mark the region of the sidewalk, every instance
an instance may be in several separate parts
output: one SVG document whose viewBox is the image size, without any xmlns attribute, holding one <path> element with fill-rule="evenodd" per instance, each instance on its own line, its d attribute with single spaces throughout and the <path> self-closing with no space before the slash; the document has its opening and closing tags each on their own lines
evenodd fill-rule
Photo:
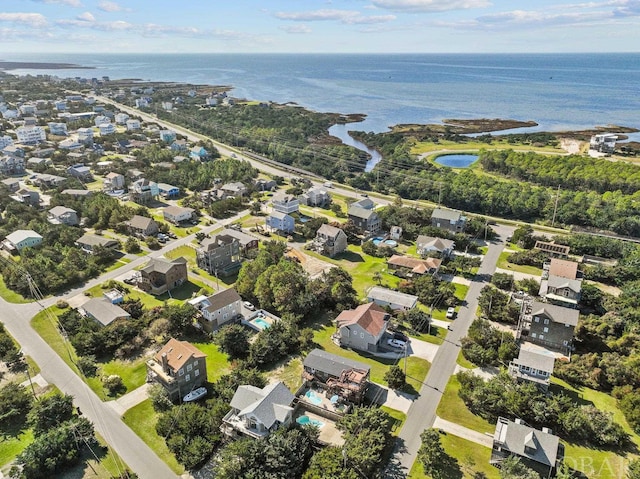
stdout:
<svg viewBox="0 0 640 479">
<path fill-rule="evenodd" d="M 121 416 L 123 416 L 126 411 L 139 404 L 148 398 L 148 389 L 150 386 L 149 382 L 145 384 L 116 400 L 109 401 L 105 403 Z"/>
<path fill-rule="evenodd" d="M 432 427 L 440 429 L 446 432 L 489 448 L 493 448 L 493 433 L 488 434 L 484 434 L 465 427 L 443 419 L 437 416 Z"/>
</svg>

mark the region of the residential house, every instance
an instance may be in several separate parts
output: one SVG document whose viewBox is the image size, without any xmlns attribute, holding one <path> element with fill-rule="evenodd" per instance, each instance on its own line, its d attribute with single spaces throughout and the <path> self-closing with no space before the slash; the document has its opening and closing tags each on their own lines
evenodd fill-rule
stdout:
<svg viewBox="0 0 640 479">
<path fill-rule="evenodd" d="M 287 214 L 277 211 L 272 211 L 270 215 L 266 219 L 266 226 L 272 231 L 280 231 L 289 234 L 294 232 L 295 228 L 295 222 L 294 218 Z"/>
<path fill-rule="evenodd" d="M 508 372 L 519 381 L 527 381 L 536 385 L 543 391 L 547 391 L 550 383 L 550 379 L 553 372 L 555 360 L 554 354 L 542 348 L 531 345 L 528 343 L 523 343 L 520 348 L 518 358 L 514 359 L 510 362 Z"/>
<path fill-rule="evenodd" d="M 142 127 L 141 126 L 140 120 L 134 119 L 128 119 L 125 124 L 126 124 L 127 131 L 133 131 L 138 130 Z"/>
<path fill-rule="evenodd" d="M 602 134 L 596 134 L 590 138 L 590 150 L 593 150 L 609 154 L 613 153 L 615 150 L 616 143 L 618 139 L 618 135 L 607 133 Z"/>
<path fill-rule="evenodd" d="M 315 187 L 310 189 L 305 193 L 304 193 L 298 197 L 300 203 L 308 206 L 317 207 L 328 207 L 331 202 L 331 196 L 325 188 Z"/>
<path fill-rule="evenodd" d="M 190 151 L 190 158 L 203 161 L 207 159 L 208 159 L 209 155 L 208 151 L 203 147 L 201 147 L 195 146 L 197 147 L 193 147 Z"/>
<path fill-rule="evenodd" d="M 354 203 L 349 206 L 348 213 L 348 219 L 364 234 L 376 234 L 381 228 L 381 221 L 377 213 L 372 209 L 368 209 L 358 206 Z"/>
<path fill-rule="evenodd" d="M 64 177 L 55 175 L 41 173 L 33 174 L 32 183 L 40 188 L 47 189 L 56 188 L 65 183 L 68 179 Z"/>
<path fill-rule="evenodd" d="M 27 247 L 34 247 L 41 244 L 43 237 L 39 234 L 32 230 L 17 230 L 7 235 L 3 243 L 3 248 L 11 252 L 16 251 L 20 251 Z"/>
<path fill-rule="evenodd" d="M 77 245 L 85 252 L 93 254 L 96 247 L 100 247 L 112 249 L 116 250 L 119 246 L 119 241 L 101 236 L 86 233 L 76 241 L 76 245 Z"/>
<path fill-rule="evenodd" d="M 5 176 L 22 175 L 25 173 L 25 163 L 24 158 L 16 156 L 10 156 L 0 156 L 0 174 Z"/>
<path fill-rule="evenodd" d="M 195 210 L 191 208 L 176 206 L 171 205 L 164 208 L 163 211 L 163 218 L 167 221 L 176 225 L 177 225 L 183 222 L 191 220 L 194 216 Z"/>
<path fill-rule="evenodd" d="M 130 118 L 128 114 L 121 112 L 115 114 L 114 119 L 116 124 L 121 125 L 126 125 L 127 120 Z"/>
<path fill-rule="evenodd" d="M 433 275 L 437 273 L 442 262 L 442 260 L 435 258 L 420 259 L 399 255 L 393 255 L 387 260 L 387 264 L 390 270 L 396 271 L 396 274 L 403 277 L 410 277 L 414 275 L 421 275 L 428 274 Z"/>
<path fill-rule="evenodd" d="M 272 199 L 272 205 L 273 211 L 279 212 L 290 215 L 299 211 L 299 201 L 297 197 L 281 193 L 275 195 Z"/>
<path fill-rule="evenodd" d="M 533 248 L 547 253 L 553 257 L 564 258 L 568 257 L 570 247 L 565 245 L 557 244 L 553 242 L 536 241 L 536 242 Z"/>
<path fill-rule="evenodd" d="M 171 143 L 170 147 L 171 151 L 176 152 L 185 152 L 189 149 L 188 148 L 186 140 L 176 140 Z"/>
<path fill-rule="evenodd" d="M 389 307 L 393 310 L 406 310 L 413 309 L 417 304 L 418 298 L 414 295 L 403 293 L 378 286 L 371 287 L 367 294 L 367 300 L 373 302 L 382 307 Z"/>
<path fill-rule="evenodd" d="M 70 150 L 77 150 L 85 147 L 84 146 L 83 144 L 77 141 L 72 138 L 68 138 L 58 143 L 58 147 L 61 149 Z"/>
<path fill-rule="evenodd" d="M 336 394 L 343 400 L 359 404 L 364 399 L 366 391 L 369 385 L 370 366 L 359 362 L 318 349 L 313 349 L 305 358 L 303 362 L 303 380 L 322 385 L 327 388 L 330 394 Z"/>
<path fill-rule="evenodd" d="M 557 436 L 553 435 L 549 429 L 545 428 L 538 430 L 528 426 L 520 419 L 513 421 L 503 417 L 498 417 L 493 440 L 493 446 L 490 460 L 490 464 L 498 466 L 508 457 L 515 456 L 519 458 L 524 465 L 542 473 L 543 477 L 552 477 L 557 469 L 562 464 L 564 457 L 564 447 Z"/>
<path fill-rule="evenodd" d="M 138 286 L 141 289 L 154 295 L 160 295 L 181 285 L 187 281 L 187 259 L 180 257 L 173 260 L 169 260 L 162 258 L 152 258 L 143 269 L 140 270 L 141 276 Z"/>
<path fill-rule="evenodd" d="M 576 308 L 581 297 L 583 274 L 578 269 L 578 263 L 556 258 L 552 258 L 549 262 L 544 264 L 540 285 L 539 295 L 551 303 L 567 307 Z"/>
<path fill-rule="evenodd" d="M 159 133 L 160 140 L 164 142 L 169 144 L 175 141 L 176 139 L 176 132 L 175 132 L 171 130 L 160 130 Z"/>
<path fill-rule="evenodd" d="M 225 196 L 233 196 L 234 198 L 238 198 L 242 197 L 247 194 L 247 187 L 243 183 L 239 182 L 232 182 L 234 183 L 229 183 L 222 185 L 221 190 L 224 192 Z"/>
<path fill-rule="evenodd" d="M 57 111 L 65 111 L 67 108 L 67 104 L 65 100 L 58 100 L 54 102 L 54 106 Z"/>
<path fill-rule="evenodd" d="M 1 183 L 5 185 L 11 193 L 12 192 L 17 192 L 20 188 L 20 180 L 17 178 L 8 178 L 1 180 Z"/>
<path fill-rule="evenodd" d="M 256 191 L 274 191 L 277 187 L 277 183 L 275 180 L 258 178 L 254 180 L 254 187 Z"/>
<path fill-rule="evenodd" d="M 97 115 L 94 119 L 94 124 L 97 128 L 98 127 L 102 124 L 109 123 L 111 119 L 104 115 Z"/>
<path fill-rule="evenodd" d="M 202 241 L 200 246 L 196 250 L 196 258 L 198 266 L 217 277 L 227 277 L 237 273 L 241 266 L 240 247 L 239 241 L 235 238 L 229 235 L 223 234 L 219 234 L 211 238 L 207 238 Z"/>
<path fill-rule="evenodd" d="M 37 108 L 35 104 L 30 103 L 26 103 L 19 106 L 19 109 L 22 115 L 25 116 L 35 115 L 36 111 Z"/>
<path fill-rule="evenodd" d="M 2 152 L 7 155 L 14 158 L 24 158 L 25 154 L 25 152 L 24 148 L 14 144 L 10 144 L 2 149 Z"/>
<path fill-rule="evenodd" d="M 180 192 L 180 188 L 166 183 L 158 183 L 158 190 L 160 195 L 164 198 L 174 198 L 179 196 Z M 175 165 L 170 164 L 172 169 Z"/>
<path fill-rule="evenodd" d="M 523 326 L 522 337 L 528 341 L 567 354 L 571 351 L 575 328 L 578 322 L 579 314 L 578 310 L 541 302 L 535 301 L 530 305 L 530 310 L 526 309 L 523 313 Z"/>
<path fill-rule="evenodd" d="M 292 422 L 294 408 L 291 406 L 295 398 L 283 382 L 276 382 L 268 385 L 261 389 L 250 385 L 240 385 L 236 391 L 230 403 L 231 409 L 223 419 L 222 431 L 229 436 L 241 435 L 261 439 L 278 429 L 288 425 Z"/>
<path fill-rule="evenodd" d="M 119 319 L 130 319 L 130 314 L 119 306 L 104 298 L 93 298 L 82 305 L 78 310 L 83 316 L 88 317 L 96 321 L 103 326 L 106 326 Z"/>
<path fill-rule="evenodd" d="M 159 195 L 159 191 L 158 184 L 152 181 L 142 178 L 132 182 L 129 188 L 129 195 L 131 200 L 137 203 L 145 205 L 157 199 Z"/>
<path fill-rule="evenodd" d="M 326 224 L 323 224 L 317 231 L 313 244 L 313 248 L 328 256 L 332 257 L 347 250 L 347 237 L 343 230 L 339 228 Z"/>
<path fill-rule="evenodd" d="M 49 122 L 48 125 L 50 134 L 58 136 L 66 136 L 68 135 L 66 123 L 58 122 Z"/>
<path fill-rule="evenodd" d="M 466 224 L 467 218 L 458 211 L 447 209 L 437 208 L 432 211 L 431 222 L 432 226 L 448 230 L 454 232 L 454 233 L 463 232 Z"/>
<path fill-rule="evenodd" d="M 116 133 L 116 127 L 113 123 L 107 122 L 99 124 L 98 126 L 99 130 L 101 136 L 111 135 Z"/>
<path fill-rule="evenodd" d="M 105 177 L 103 185 L 103 189 L 106 191 L 124 190 L 125 186 L 125 178 L 122 174 L 114 172 L 109 172 Z"/>
<path fill-rule="evenodd" d="M 87 145 L 91 145 L 93 142 L 94 135 L 93 133 L 93 129 L 89 128 L 80 128 L 77 130 L 78 140 L 79 142 L 84 144 Z"/>
<path fill-rule="evenodd" d="M 43 127 L 34 125 L 29 126 L 23 126 L 19 127 L 15 130 L 16 132 L 18 142 L 27 145 L 34 145 L 46 141 L 46 133 Z"/>
<path fill-rule="evenodd" d="M 449 257 L 452 253 L 455 247 L 454 241 L 440 238 L 438 237 L 432 237 L 423 235 L 419 235 L 416 240 L 417 250 L 417 255 L 426 256 L 433 251 L 441 254 L 443 258 Z"/>
<path fill-rule="evenodd" d="M 78 216 L 76 211 L 70 208 L 63 206 L 55 206 L 48 211 L 48 221 L 53 224 L 64 224 L 70 226 L 75 226 L 79 224 Z"/>
<path fill-rule="evenodd" d="M 71 166 L 66 169 L 67 173 L 71 176 L 78 179 L 83 182 L 89 182 L 93 181 L 93 177 L 89 167 L 84 165 L 83 163 L 79 163 Z"/>
<path fill-rule="evenodd" d="M 163 101 L 162 103 L 161 101 L 161 106 L 163 109 L 167 111 L 171 111 L 173 108 L 173 102 L 169 101 Z"/>
<path fill-rule="evenodd" d="M 21 188 L 11 197 L 17 201 L 33 207 L 38 207 L 40 203 L 40 197 L 38 191 L 32 190 L 25 188 Z"/>
<path fill-rule="evenodd" d="M 190 343 L 172 338 L 147 362 L 147 380 L 158 383 L 165 389 L 172 400 L 181 399 L 192 391 L 204 385 L 207 379 L 206 355 Z"/>
<path fill-rule="evenodd" d="M 72 189 L 66 189 L 61 192 L 61 194 L 66 195 L 72 196 L 76 198 L 80 198 L 87 197 L 91 196 L 94 192 L 90 190 Z"/>
<path fill-rule="evenodd" d="M 154 219 L 138 215 L 134 215 L 130 220 L 125 222 L 130 234 L 138 236 L 146 237 L 151 236 L 155 236 L 159 231 L 158 223 Z"/>
<path fill-rule="evenodd" d="M 8 146 L 13 145 L 13 140 L 10 136 L 6 135 L 2 136 L 0 136 L 0 150 L 2 150 Z"/>
<path fill-rule="evenodd" d="M 384 309 L 373 302 L 370 303 L 364 304 L 352 310 L 346 310 L 340 313 L 336 320 L 338 330 L 335 336 L 341 346 L 355 349 L 363 351 L 377 352 L 387 327 L 390 316 Z"/>
<path fill-rule="evenodd" d="M 258 249 L 259 245 L 259 241 L 257 238 L 238 229 L 226 228 L 220 232 L 220 235 L 229 236 L 238 240 L 240 252 L 245 256 L 247 255 L 249 251 L 254 249 Z"/>
<path fill-rule="evenodd" d="M 199 310 L 201 315 L 200 322 L 203 326 L 204 330 L 210 333 L 216 330 L 222 326 L 234 320 L 242 315 L 242 299 L 234 288 L 228 288 L 208 297 L 200 297 L 188 302 Z"/>
</svg>

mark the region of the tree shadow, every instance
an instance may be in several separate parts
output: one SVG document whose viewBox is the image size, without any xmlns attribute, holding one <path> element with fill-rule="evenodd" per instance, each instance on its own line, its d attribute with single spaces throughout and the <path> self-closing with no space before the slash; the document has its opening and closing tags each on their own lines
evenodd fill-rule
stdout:
<svg viewBox="0 0 640 479">
<path fill-rule="evenodd" d="M 362 256 L 358 253 L 350 251 L 346 251 L 344 252 L 339 254 L 334 257 L 334 259 L 339 260 L 343 260 L 351 262 L 364 262 L 364 260 Z"/>
</svg>

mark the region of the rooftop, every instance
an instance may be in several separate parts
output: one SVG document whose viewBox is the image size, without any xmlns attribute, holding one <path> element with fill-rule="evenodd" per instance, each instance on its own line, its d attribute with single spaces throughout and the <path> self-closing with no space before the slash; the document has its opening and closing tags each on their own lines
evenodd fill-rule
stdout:
<svg viewBox="0 0 640 479">
<path fill-rule="evenodd" d="M 336 319 L 338 327 L 348 326 L 357 324 L 373 336 L 378 336 L 386 327 L 386 323 L 390 316 L 384 309 L 373 302 L 364 304 L 352 310 L 346 310 L 340 313 Z"/>
<path fill-rule="evenodd" d="M 534 301 L 531 308 L 531 317 L 535 316 L 544 315 L 550 318 L 552 321 L 563 324 L 567 324 L 575 327 L 577 324 L 579 316 L 579 312 L 577 309 L 567 308 L 551 304 Z"/>
<path fill-rule="evenodd" d="M 177 371 L 193 358 L 205 358 L 206 355 L 190 343 L 186 341 L 180 341 L 172 337 L 153 358 L 158 364 L 162 364 L 162 355 L 166 353 L 167 363 L 171 369 Z"/>
<path fill-rule="evenodd" d="M 409 294 L 403 293 L 378 286 L 374 286 L 368 291 L 367 298 L 370 300 L 377 300 L 392 304 L 396 304 L 407 308 L 411 308 L 415 306 L 418 299 L 417 296 Z"/>
<path fill-rule="evenodd" d="M 371 371 L 368 365 L 333 354 L 319 349 L 315 349 L 308 353 L 308 354 L 304 360 L 304 367 L 322 371 L 332 376 L 339 377 L 344 370 L 358 369 L 367 371 Z"/>
<path fill-rule="evenodd" d="M 555 467 L 558 456 L 558 450 L 560 445 L 559 438 L 555 435 L 532 428 L 522 423 L 511 421 L 503 417 L 499 417 L 496 425 L 496 429 L 494 435 L 494 442 L 498 443 L 513 453 L 544 465 Z"/>
</svg>

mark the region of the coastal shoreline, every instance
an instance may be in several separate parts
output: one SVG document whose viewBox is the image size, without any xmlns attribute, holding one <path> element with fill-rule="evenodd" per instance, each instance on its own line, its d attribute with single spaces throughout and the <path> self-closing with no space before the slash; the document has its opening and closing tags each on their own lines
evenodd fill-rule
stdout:
<svg viewBox="0 0 640 479">
<path fill-rule="evenodd" d="M 0 71 L 8 71 L 20 69 L 48 70 L 69 69 L 95 69 L 95 67 L 85 66 L 69 63 L 43 62 L 28 62 L 6 61 L 0 60 Z"/>
</svg>

